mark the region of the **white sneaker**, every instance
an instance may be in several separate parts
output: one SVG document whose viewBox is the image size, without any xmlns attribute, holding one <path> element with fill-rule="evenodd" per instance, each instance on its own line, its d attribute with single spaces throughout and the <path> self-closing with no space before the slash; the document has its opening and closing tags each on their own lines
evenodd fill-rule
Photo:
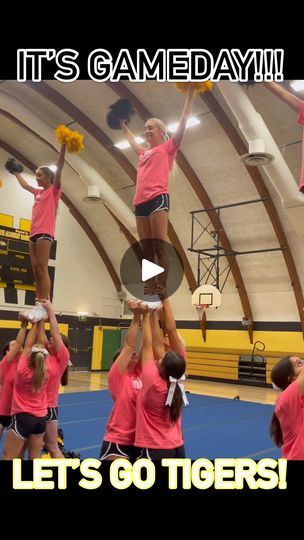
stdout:
<svg viewBox="0 0 304 540">
<path fill-rule="evenodd" d="M 37 303 L 34 309 L 33 310 L 35 314 L 36 321 L 48 320 L 48 314 L 46 310 L 42 305 L 42 304 L 37 302 Z"/>
<path fill-rule="evenodd" d="M 24 319 L 30 322 L 34 322 L 34 317 L 33 319 L 32 314 L 31 316 L 33 310 L 29 311 L 23 311 L 19 312 L 19 314 L 22 321 L 23 317 Z"/>
<path fill-rule="evenodd" d="M 36 303 L 35 307 L 27 312 L 23 312 L 23 316 L 29 321 L 33 323 L 34 322 L 38 322 L 41 320 L 47 320 L 48 316 L 47 312 L 40 303 Z"/>
<path fill-rule="evenodd" d="M 143 303 L 147 305 L 148 306 L 150 310 L 154 310 L 162 306 L 162 302 L 159 296 L 157 294 L 155 295 L 144 295 L 143 299 Z"/>
</svg>

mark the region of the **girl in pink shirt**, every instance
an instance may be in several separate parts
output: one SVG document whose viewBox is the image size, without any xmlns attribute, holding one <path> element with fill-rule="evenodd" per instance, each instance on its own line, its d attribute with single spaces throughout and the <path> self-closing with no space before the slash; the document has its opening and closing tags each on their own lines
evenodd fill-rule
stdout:
<svg viewBox="0 0 304 540">
<path fill-rule="evenodd" d="M 14 383 L 16 375 L 18 361 L 20 357 L 25 338 L 27 325 L 27 321 L 22 321 L 21 326 L 15 341 L 9 341 L 4 348 L 3 353 L 4 355 L 0 364 L 0 438 L 1 440 L 4 429 L 9 427 L 12 419 L 11 414 L 12 399 Z"/>
<path fill-rule="evenodd" d="M 113 364 L 110 370 L 108 381 L 110 393 L 114 401 L 114 405 L 107 424 L 99 459 L 112 461 L 119 458 L 123 457 L 132 461 L 136 459 L 138 452 L 134 447 L 136 419 L 136 405 L 139 392 L 142 386 L 141 377 L 141 364 L 134 350 L 141 317 L 140 310 L 141 303 L 138 301 L 133 301 L 128 304 L 129 310 L 133 312 L 133 318 L 122 350 L 117 352 L 113 359 Z"/>
<path fill-rule="evenodd" d="M 35 280 L 36 291 L 36 295 L 38 302 L 33 310 L 22 313 L 31 321 L 37 321 L 48 318 L 46 312 L 41 305 L 41 299 L 46 298 L 50 298 L 51 283 L 48 271 L 48 263 L 51 246 L 54 240 L 56 212 L 58 203 L 61 196 L 61 174 L 64 164 L 66 144 L 62 144 L 56 165 L 56 170 L 55 175 L 49 167 L 45 166 L 38 167 L 36 171 L 36 178 L 39 189 L 34 188 L 18 173 L 14 173 L 20 185 L 26 190 L 30 192 L 34 195 L 34 204 L 32 212 L 32 216 L 30 232 L 30 257 Z"/>
<path fill-rule="evenodd" d="M 27 442 L 29 459 L 39 458 L 40 456 L 45 428 L 47 409 L 46 384 L 47 380 L 47 370 L 45 359 L 48 354 L 40 337 L 36 337 L 37 329 L 36 324 L 34 324 L 28 334 L 23 352 L 19 359 L 13 392 L 12 407 L 11 413 L 13 417 L 7 436 L 3 454 L 3 460 L 10 460 L 19 456 L 24 446 L 25 439 Z"/>
<path fill-rule="evenodd" d="M 169 197 L 168 190 L 168 178 L 173 162 L 182 140 L 191 110 L 194 92 L 194 84 L 189 86 L 183 111 L 177 129 L 169 140 L 165 124 L 157 118 L 151 118 L 146 121 L 144 135 L 148 146 L 145 147 L 137 143 L 134 136 L 127 126 L 125 121 L 121 120 L 121 126 L 130 144 L 138 156 L 138 167 L 135 197 L 133 203 L 135 207 L 135 213 L 138 233 L 140 240 L 144 240 L 143 245 L 143 258 L 151 261 L 155 261 L 154 252 L 158 260 L 156 262 L 166 270 L 156 280 L 165 285 L 168 272 L 168 260 L 166 251 L 164 247 L 164 241 L 168 242 L 167 232 L 168 226 Z M 155 278 L 146 282 L 145 289 L 145 295 L 154 295 L 155 289 Z"/>
<path fill-rule="evenodd" d="M 49 300 L 43 300 L 42 303 L 47 312 L 50 325 L 51 338 L 48 342 L 45 334 L 44 321 L 38 322 L 43 336 L 42 340 L 46 347 L 50 355 L 46 360 L 48 375 L 48 379 L 46 388 L 47 398 L 47 410 L 46 427 L 44 437 L 44 445 L 52 458 L 63 458 L 64 456 L 58 446 L 58 398 L 59 386 L 65 373 L 65 386 L 67 383 L 67 373 L 69 357 L 69 343 L 68 338 L 60 333 L 53 306 Z"/>
<path fill-rule="evenodd" d="M 142 332 L 143 336 L 142 361 L 142 377 L 143 387 L 138 397 L 137 406 L 136 432 L 135 445 L 142 448 L 141 457 L 153 460 L 159 460 L 163 458 L 185 458 L 185 453 L 181 425 L 181 411 L 183 403 L 188 404 L 183 384 L 185 377 L 186 362 L 183 356 L 174 351 L 167 352 L 159 361 L 155 361 L 152 343 L 152 334 L 150 320 L 150 312 L 143 306 Z"/>
<path fill-rule="evenodd" d="M 280 360 L 273 368 L 271 374 L 271 378 L 274 388 L 281 391 L 276 403 L 270 427 L 270 433 L 277 447 L 282 447 L 282 457 L 291 460 L 304 460 L 304 361 L 295 356 L 289 356 Z"/>
<path fill-rule="evenodd" d="M 298 124 L 304 125 L 304 100 L 299 99 L 299 98 L 287 90 L 282 86 L 274 82 L 263 82 L 264 86 L 268 89 L 288 105 L 299 115 L 298 120 Z M 304 193 L 304 139 L 303 137 L 302 148 L 302 170 L 300 183 L 299 190 Z"/>
</svg>

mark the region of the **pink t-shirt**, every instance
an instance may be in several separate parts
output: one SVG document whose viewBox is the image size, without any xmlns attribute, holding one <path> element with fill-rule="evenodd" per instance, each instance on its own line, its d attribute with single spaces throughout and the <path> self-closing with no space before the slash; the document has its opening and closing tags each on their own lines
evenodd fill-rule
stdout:
<svg viewBox="0 0 304 540">
<path fill-rule="evenodd" d="M 302 169 L 301 173 L 300 188 L 299 186 L 300 191 L 304 191 L 304 136 L 303 134 L 302 145 Z M 298 123 L 302 125 L 304 125 L 304 99 L 301 103 L 299 116 L 298 119 Z"/>
<path fill-rule="evenodd" d="M 32 218 L 30 232 L 30 237 L 42 233 L 50 235 L 54 237 L 55 233 L 55 224 L 57 204 L 61 196 L 61 188 L 57 189 L 52 185 L 47 189 L 35 189 L 34 196 L 35 200 L 32 212 Z"/>
<path fill-rule="evenodd" d="M 12 408 L 12 415 L 20 413 L 27 413 L 37 417 L 42 417 L 47 415 L 47 406 L 46 383 L 48 378 L 48 374 L 47 372 L 46 380 L 38 392 L 35 391 L 33 382 L 34 370 L 28 366 L 29 359 L 28 355 L 22 355 L 19 360 L 13 393 Z"/>
<path fill-rule="evenodd" d="M 282 457 L 291 460 L 304 460 L 304 397 L 300 395 L 299 387 L 296 381 L 294 381 L 280 394 L 275 407 L 275 411 L 279 420 L 281 427 L 283 438 L 282 453 Z"/>
<path fill-rule="evenodd" d="M 167 381 L 161 378 L 156 362 L 152 360 L 143 366 L 142 375 L 143 387 L 139 395 L 137 402 L 137 410 L 136 431 L 135 446 L 144 448 L 159 449 L 173 449 L 184 445 L 181 428 L 181 414 L 176 423 L 172 422 L 170 414 L 170 407 L 165 405 L 169 389 Z"/>
<path fill-rule="evenodd" d="M 63 373 L 68 365 L 69 357 L 69 352 L 63 343 L 59 351 L 56 355 L 47 357 L 46 362 L 47 364 L 48 378 L 46 390 L 47 394 L 47 407 L 58 407 L 58 394 L 60 383 L 61 378 Z"/>
<path fill-rule="evenodd" d="M 0 401 L 0 415 L 6 416 L 10 416 L 11 414 L 12 400 L 14 384 L 16 376 L 18 361 L 18 357 L 10 362 L 6 362 L 6 355 L 1 362 L 1 378 Z"/>
<path fill-rule="evenodd" d="M 140 153 L 138 159 L 138 165 L 135 196 L 133 202 L 134 206 L 147 202 L 161 194 L 168 193 L 168 177 L 174 161 L 178 148 L 175 143 L 173 137 L 162 144 L 152 148 L 143 149 Z"/>
<path fill-rule="evenodd" d="M 128 372 L 121 374 L 117 362 L 114 362 L 110 370 L 108 380 L 110 394 L 115 402 L 107 424 L 104 439 L 106 441 L 126 445 L 134 445 L 135 438 L 136 416 L 136 403 L 139 392 L 142 386 L 141 375 L 141 368 L 137 367 L 132 374 Z"/>
</svg>

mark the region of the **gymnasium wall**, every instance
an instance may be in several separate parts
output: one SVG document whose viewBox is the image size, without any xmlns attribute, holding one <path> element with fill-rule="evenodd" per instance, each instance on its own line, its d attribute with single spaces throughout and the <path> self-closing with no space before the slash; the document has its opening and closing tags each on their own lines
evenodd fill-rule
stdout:
<svg viewBox="0 0 304 540">
<path fill-rule="evenodd" d="M 119 318 L 121 314 L 121 305 L 111 278 L 96 250 L 77 222 L 71 215 L 64 203 L 60 200 L 57 221 L 56 233 L 57 243 L 57 253 L 55 265 L 54 305 L 57 311 L 67 315 L 75 315 L 79 311 L 86 311 L 92 316 Z M 255 275 L 245 282 L 255 321 L 266 322 L 288 321 L 298 323 L 299 317 L 291 284 L 276 282 L 269 276 L 255 271 Z M 30 219 L 33 200 L 32 195 L 21 188 L 15 179 L 4 170 L 5 153 L 1 151 L 0 178 L 2 185 L 0 192 L 0 213 L 14 216 L 14 226 L 19 228 L 19 218 Z M 236 288 L 233 283 L 227 285 L 222 296 L 222 303 L 219 309 L 208 311 L 207 317 L 208 321 L 242 321 L 243 311 Z M 197 321 L 197 316 L 191 305 L 189 287 L 184 278 L 182 285 L 172 298 L 173 310 L 177 319 L 188 321 Z M 299 239 L 287 226 L 286 230 L 298 267 L 299 277 L 303 281 L 303 252 L 300 248 Z M 25 306 L 25 291 L 18 291 L 18 305 L 5 303 L 3 291 L 0 287 L 0 309 L 18 311 Z M 25 175 L 32 184 L 36 185 L 34 177 Z M 263 271 L 267 273 L 267 265 L 263 264 Z M 97 212 L 99 207 L 93 206 L 92 211 Z M 122 254 L 126 244 L 122 241 Z M 238 263 L 242 266 L 243 262 L 241 256 Z M 244 269 L 245 279 L 249 270 Z M 197 269 L 193 264 L 194 275 Z"/>
</svg>

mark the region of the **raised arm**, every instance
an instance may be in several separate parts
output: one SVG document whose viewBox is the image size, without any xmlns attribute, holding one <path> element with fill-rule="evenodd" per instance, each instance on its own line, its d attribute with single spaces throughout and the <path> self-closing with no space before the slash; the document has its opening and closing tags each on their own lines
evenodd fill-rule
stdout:
<svg viewBox="0 0 304 540">
<path fill-rule="evenodd" d="M 150 318 L 151 329 L 152 335 L 152 343 L 154 358 L 157 360 L 162 359 L 165 354 L 165 348 L 164 346 L 162 334 L 160 329 L 159 322 L 158 314 L 157 310 L 153 310 L 151 313 Z"/>
<path fill-rule="evenodd" d="M 288 105 L 294 110 L 299 113 L 300 112 L 301 100 L 290 92 L 288 91 L 282 86 L 274 82 L 264 82 L 263 85 L 269 90 L 283 101 Z"/>
<path fill-rule="evenodd" d="M 173 139 L 177 147 L 180 145 L 185 131 L 187 121 L 190 115 L 192 109 L 192 105 L 194 96 L 194 85 L 189 85 L 187 93 L 183 111 L 180 119 L 178 127 L 174 134 L 172 136 Z"/>
<path fill-rule="evenodd" d="M 140 302 L 134 301 L 128 303 L 129 310 L 133 312 L 133 318 L 130 325 L 128 332 L 125 339 L 124 345 L 121 352 L 117 358 L 116 363 L 118 366 L 121 374 L 125 373 L 130 362 L 132 358 L 132 354 L 135 349 L 136 339 L 140 324 L 141 318 L 141 314 L 139 310 Z"/>
<path fill-rule="evenodd" d="M 54 187 L 58 190 L 61 186 L 61 173 L 64 165 L 65 159 L 66 144 L 62 144 L 60 150 L 57 161 L 56 166 L 57 167 L 54 178 Z"/>
<path fill-rule="evenodd" d="M 58 325 L 55 314 L 55 311 L 53 306 L 49 300 L 47 300 L 43 299 L 41 303 L 42 303 L 43 307 L 47 310 L 49 319 L 50 328 L 50 332 L 53 339 L 54 346 L 57 354 L 63 345 L 63 343 Z"/>
<path fill-rule="evenodd" d="M 154 358 L 152 344 L 152 334 L 150 320 L 150 313 L 147 308 L 144 308 L 142 319 L 142 364 L 143 366 Z"/>
<path fill-rule="evenodd" d="M 45 322 L 43 321 L 39 321 L 37 324 L 37 336 L 36 341 L 44 347 L 45 347 L 48 342 L 45 332 Z"/>
<path fill-rule="evenodd" d="M 128 141 L 133 149 L 136 153 L 138 155 L 141 153 L 144 148 L 143 146 L 137 143 L 133 134 L 127 126 L 125 120 L 121 120 L 120 123 L 122 129 Z"/>
<path fill-rule="evenodd" d="M 36 342 L 37 324 L 35 323 L 33 323 L 31 328 L 27 335 L 23 352 L 25 355 L 29 354 L 33 346 Z"/>
<path fill-rule="evenodd" d="M 171 349 L 179 353 L 183 349 L 183 345 L 179 337 L 176 326 L 175 320 L 172 309 L 170 301 L 167 297 L 166 289 L 159 285 L 156 289 L 156 293 L 161 297 L 162 301 L 165 320 L 166 333 L 167 333 Z"/>
<path fill-rule="evenodd" d="M 29 321 L 22 320 L 21 325 L 21 327 L 17 335 L 15 342 L 12 346 L 10 350 L 8 352 L 6 356 L 6 361 L 9 363 L 13 361 L 16 356 L 21 350 L 24 344 L 28 322 Z"/>
<path fill-rule="evenodd" d="M 35 192 L 35 188 L 30 185 L 21 175 L 20 173 L 13 173 L 17 179 L 18 181 L 18 182 L 22 188 L 34 194 Z"/>
</svg>

